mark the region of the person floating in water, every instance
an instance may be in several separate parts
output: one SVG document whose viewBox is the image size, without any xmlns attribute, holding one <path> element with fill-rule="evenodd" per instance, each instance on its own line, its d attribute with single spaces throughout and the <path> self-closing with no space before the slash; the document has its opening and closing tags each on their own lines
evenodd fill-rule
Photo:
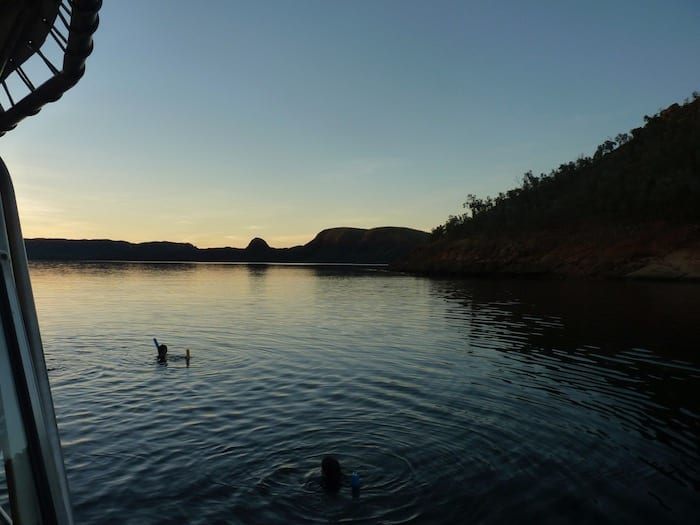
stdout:
<svg viewBox="0 0 700 525">
<path fill-rule="evenodd" d="M 328 455 L 323 457 L 321 465 L 321 472 L 322 476 L 321 483 L 325 490 L 332 492 L 337 492 L 340 488 L 342 477 L 341 465 L 335 457 Z"/>
<path fill-rule="evenodd" d="M 158 356 L 158 361 L 161 362 L 165 362 L 167 359 L 167 346 L 164 344 L 160 344 L 157 346 Z"/>
</svg>

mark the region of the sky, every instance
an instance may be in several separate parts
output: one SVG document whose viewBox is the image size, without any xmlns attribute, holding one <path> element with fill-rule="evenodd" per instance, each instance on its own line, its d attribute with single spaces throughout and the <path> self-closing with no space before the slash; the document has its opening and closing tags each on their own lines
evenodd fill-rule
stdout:
<svg viewBox="0 0 700 525">
<path fill-rule="evenodd" d="M 244 247 L 257 236 L 276 248 L 305 244 L 324 228 L 402 226 L 428 231 L 460 212 L 467 195 L 492 196 L 517 186 L 525 171 L 546 172 L 593 151 L 603 140 L 644 124 L 642 118 L 700 91 L 700 3 L 696 0 L 485 1 L 411 0 L 212 0 L 202 3 L 178 0 L 105 0 L 85 76 L 73 89 L 0 139 L 0 153 L 13 176 L 24 237 L 190 242 L 199 247 Z"/>
</svg>

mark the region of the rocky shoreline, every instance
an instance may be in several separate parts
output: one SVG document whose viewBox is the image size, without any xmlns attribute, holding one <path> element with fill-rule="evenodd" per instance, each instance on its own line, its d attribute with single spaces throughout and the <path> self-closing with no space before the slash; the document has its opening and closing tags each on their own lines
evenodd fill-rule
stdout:
<svg viewBox="0 0 700 525">
<path fill-rule="evenodd" d="M 477 276 L 568 277 L 612 279 L 681 280 L 686 281 L 700 280 L 700 225 L 677 225 L 659 222 L 629 226 L 608 226 L 580 227 L 576 231 L 552 230 L 515 234 L 477 235 L 457 240 L 444 239 L 418 248 L 408 256 L 390 266 L 391 270 L 433 276 Z"/>
</svg>

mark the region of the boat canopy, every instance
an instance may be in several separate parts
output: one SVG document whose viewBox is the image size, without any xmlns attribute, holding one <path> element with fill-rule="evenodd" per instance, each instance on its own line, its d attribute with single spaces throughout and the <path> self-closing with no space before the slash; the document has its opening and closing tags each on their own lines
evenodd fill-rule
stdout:
<svg viewBox="0 0 700 525">
<path fill-rule="evenodd" d="M 45 103 L 56 101 L 81 78 L 85 70 L 85 62 L 94 47 L 92 37 L 98 26 L 98 12 L 103 0 L 1 0 L 0 5 L 0 103 L 0 135 L 14 128 L 19 121 L 38 112 Z"/>
</svg>

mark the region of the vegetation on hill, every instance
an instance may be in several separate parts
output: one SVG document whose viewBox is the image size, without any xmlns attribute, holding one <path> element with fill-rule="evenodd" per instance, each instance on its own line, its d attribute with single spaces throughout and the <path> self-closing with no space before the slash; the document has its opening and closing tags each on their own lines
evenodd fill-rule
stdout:
<svg viewBox="0 0 700 525">
<path fill-rule="evenodd" d="M 432 231 L 430 243 L 416 250 L 392 266 L 396 270 L 435 275 L 560 275 L 619 278 L 700 279 L 700 92 L 682 105 L 674 104 L 653 116 L 644 118 L 645 125 L 604 141 L 591 157 L 583 156 L 544 174 L 525 173 L 521 186 L 493 198 L 468 195 L 463 214 L 451 217 Z"/>
<path fill-rule="evenodd" d="M 637 224 L 641 222 L 700 223 L 700 93 L 696 92 L 683 105 L 675 104 L 651 117 L 644 116 L 645 126 L 603 141 L 591 157 L 584 156 L 538 176 L 529 171 L 524 174 L 521 186 L 494 197 L 481 198 L 470 194 L 463 206 L 467 211 L 459 216 L 450 216 L 446 223 L 432 230 L 432 239 L 457 239 L 483 233 L 511 234 L 520 232 L 589 227 L 604 224 Z"/>
</svg>

